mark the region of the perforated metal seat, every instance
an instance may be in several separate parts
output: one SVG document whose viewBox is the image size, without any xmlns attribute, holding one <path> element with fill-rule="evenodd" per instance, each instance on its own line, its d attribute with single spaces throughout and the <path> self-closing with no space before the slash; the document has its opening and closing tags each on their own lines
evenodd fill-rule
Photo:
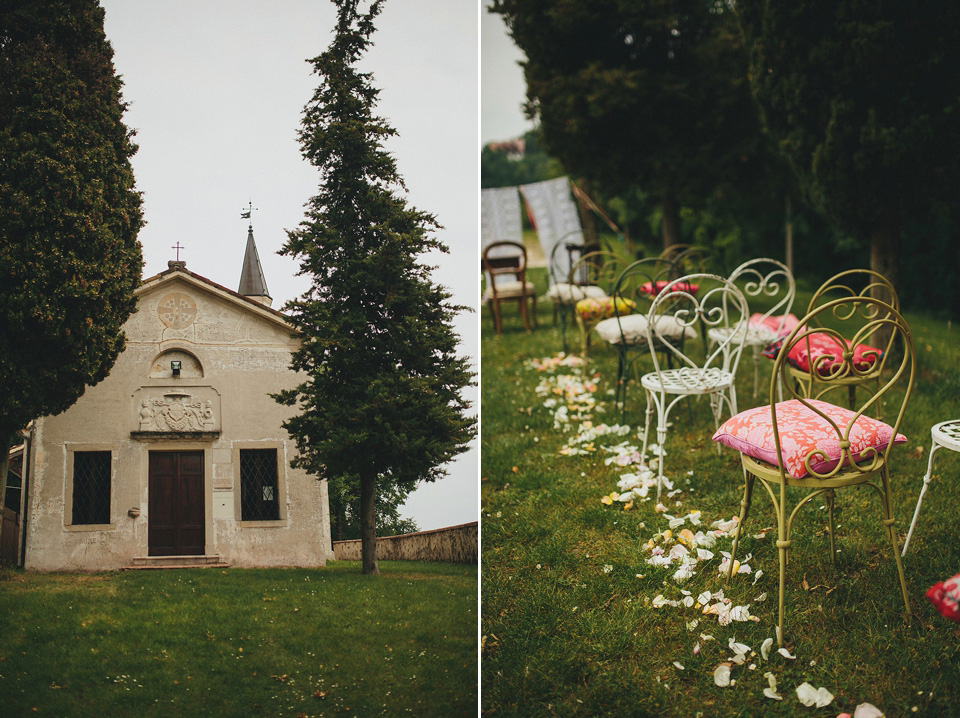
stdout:
<svg viewBox="0 0 960 718">
<path fill-rule="evenodd" d="M 929 455 L 927 471 L 923 478 L 921 490 L 910 527 L 903 547 L 901 555 L 905 555 L 917 521 L 921 504 L 932 478 L 932 473 L 934 457 L 938 449 L 945 448 L 960 453 L 960 419 L 955 419 L 938 423 L 931 428 L 931 435 L 932 441 Z"/>
</svg>

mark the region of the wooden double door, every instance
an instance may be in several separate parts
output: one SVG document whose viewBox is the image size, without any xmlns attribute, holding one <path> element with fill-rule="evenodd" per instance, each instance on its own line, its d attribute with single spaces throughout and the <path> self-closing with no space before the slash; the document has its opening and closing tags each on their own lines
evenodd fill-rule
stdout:
<svg viewBox="0 0 960 718">
<path fill-rule="evenodd" d="M 203 555 L 205 551 L 204 462 L 204 451 L 150 451 L 149 456 L 149 496 L 148 533 L 149 555 L 154 556 L 189 555 Z"/>
</svg>

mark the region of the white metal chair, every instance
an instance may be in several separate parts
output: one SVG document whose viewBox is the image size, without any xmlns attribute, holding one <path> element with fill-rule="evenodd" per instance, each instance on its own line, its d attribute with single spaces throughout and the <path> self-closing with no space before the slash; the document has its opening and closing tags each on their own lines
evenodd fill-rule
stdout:
<svg viewBox="0 0 960 718">
<path fill-rule="evenodd" d="M 789 333 L 796 326 L 797 318 L 790 314 L 796 291 L 794 278 L 787 265 L 770 258 L 758 258 L 744 262 L 729 275 L 730 282 L 741 282 L 743 292 L 748 301 L 773 302 L 765 312 L 753 312 L 745 329 L 744 346 L 753 347 L 754 365 L 753 398 L 757 395 L 761 349 Z M 707 332 L 710 342 L 718 342 L 725 338 L 729 330 L 723 327 L 714 327 Z"/>
<path fill-rule="evenodd" d="M 960 420 L 955 419 L 941 422 L 931 427 L 931 434 L 932 440 L 926 473 L 923 478 L 921 490 L 910 527 L 905 540 L 901 555 L 905 555 L 917 521 L 923 499 L 931 481 L 934 457 L 938 449 L 945 448 L 960 453 Z"/>
<path fill-rule="evenodd" d="M 708 395 L 716 429 L 724 401 L 732 414 L 738 413 L 734 380 L 743 346 L 744 331 L 749 315 L 746 299 L 736 285 L 725 278 L 708 274 L 691 274 L 676 279 L 667 284 L 652 303 L 646 324 L 647 342 L 654 365 L 654 371 L 641 376 L 641 385 L 645 391 L 647 404 L 644 429 L 642 454 L 646 453 L 650 424 L 654 410 L 657 415 L 657 440 L 662 450 L 665 444 L 669 413 L 681 399 L 691 396 Z M 729 330 L 728 336 L 712 347 L 708 346 L 703 332 L 691 332 L 692 336 L 679 346 L 674 338 L 677 327 L 693 329 L 697 326 L 707 329 L 721 327 Z M 665 451 L 658 460 L 657 499 L 659 503 L 662 491 Z M 678 368 L 664 368 L 657 356 L 662 350 Z M 699 345 L 703 347 L 704 357 L 699 363 L 690 357 Z M 684 288 L 698 286 L 696 295 Z M 699 336 L 702 344 L 695 339 Z"/>
</svg>

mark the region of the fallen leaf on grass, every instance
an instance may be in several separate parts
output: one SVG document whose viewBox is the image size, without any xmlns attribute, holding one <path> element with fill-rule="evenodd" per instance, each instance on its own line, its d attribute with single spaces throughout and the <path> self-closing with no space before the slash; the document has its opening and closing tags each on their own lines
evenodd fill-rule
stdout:
<svg viewBox="0 0 960 718">
<path fill-rule="evenodd" d="M 314 697 L 320 699 L 325 699 L 328 694 L 328 691 L 322 691 L 318 690 L 314 693 Z"/>
</svg>

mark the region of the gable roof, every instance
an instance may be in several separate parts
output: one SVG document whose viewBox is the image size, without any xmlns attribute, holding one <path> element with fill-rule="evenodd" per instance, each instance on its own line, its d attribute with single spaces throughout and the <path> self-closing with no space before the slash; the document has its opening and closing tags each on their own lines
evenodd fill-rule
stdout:
<svg viewBox="0 0 960 718">
<path fill-rule="evenodd" d="M 256 300 L 229 289 L 207 278 L 186 269 L 186 263 L 182 261 L 169 261 L 167 270 L 143 280 L 135 293 L 138 296 L 159 286 L 175 279 L 179 279 L 217 296 L 246 310 L 254 313 L 292 332 L 293 328 L 287 319 L 286 315 L 279 311 L 267 306 Z"/>
</svg>

